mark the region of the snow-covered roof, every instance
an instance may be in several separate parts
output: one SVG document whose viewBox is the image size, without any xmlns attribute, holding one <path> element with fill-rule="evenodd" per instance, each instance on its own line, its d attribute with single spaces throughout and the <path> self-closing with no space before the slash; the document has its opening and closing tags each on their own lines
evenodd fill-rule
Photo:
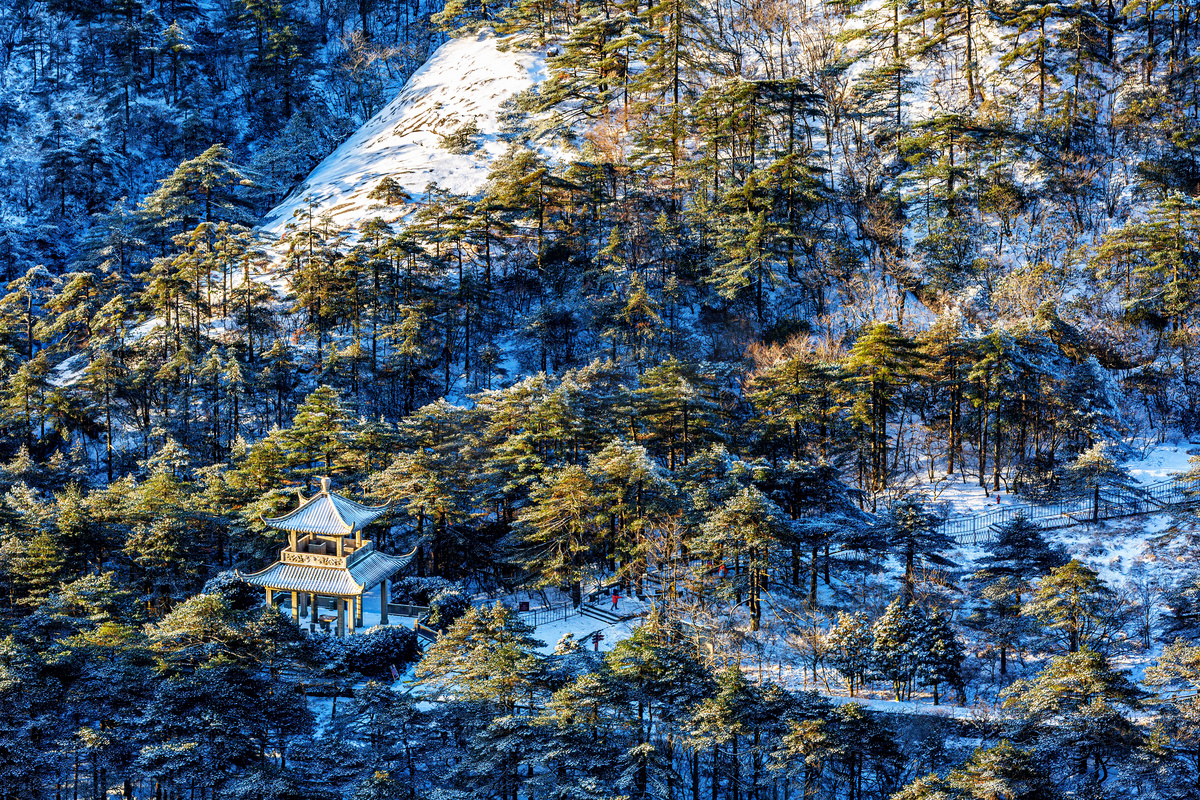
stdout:
<svg viewBox="0 0 1200 800">
<path fill-rule="evenodd" d="M 334 568 L 311 566 L 278 562 L 259 572 L 240 576 L 250 584 L 281 591 L 292 591 L 329 595 L 352 596 L 362 594 L 366 588 L 392 576 L 409 564 L 416 550 L 405 556 L 394 556 L 376 551 L 372 552 L 345 568 Z"/>
<path fill-rule="evenodd" d="M 293 511 L 279 517 L 263 518 L 263 522 L 276 529 L 330 536 L 343 536 L 353 534 L 387 512 L 391 505 L 391 501 L 381 506 L 367 506 L 331 492 L 329 478 L 321 478 L 322 490 L 316 495 L 306 500 L 300 495 L 301 505 Z"/>
</svg>

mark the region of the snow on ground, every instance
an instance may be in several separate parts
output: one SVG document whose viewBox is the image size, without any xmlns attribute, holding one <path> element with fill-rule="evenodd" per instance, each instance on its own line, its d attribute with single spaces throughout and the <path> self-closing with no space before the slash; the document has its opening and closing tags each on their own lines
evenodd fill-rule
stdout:
<svg viewBox="0 0 1200 800">
<path fill-rule="evenodd" d="M 568 611 L 565 618 L 551 620 L 538 625 L 533 635 L 544 643 L 541 652 L 551 653 L 561 637 L 568 633 L 574 634 L 576 640 L 582 642 L 597 631 L 604 635 L 598 649 L 602 652 L 610 650 L 618 642 L 630 636 L 632 632 L 641 622 L 641 617 L 610 623 L 573 611 Z M 380 624 L 379 588 L 376 586 L 363 595 L 363 626 L 355 631 L 362 631 Z M 621 595 L 616 614 L 622 617 L 649 612 L 650 603 Z M 390 614 L 388 625 L 398 627 L 413 628 L 417 618 Z M 601 602 L 584 604 L 607 611 L 611 608 L 611 600 L 606 598 Z M 280 609 L 290 614 L 290 607 L 285 603 Z M 589 637 L 586 643 L 589 650 L 595 649 Z M 326 615 L 332 612 L 322 609 L 321 613 Z"/>
<path fill-rule="evenodd" d="M 49 379 L 52 386 L 59 387 L 71 386 L 81 381 L 90 365 L 89 353 L 85 351 L 69 357 L 54 367 L 50 374 Z M 153 318 L 130 328 L 125 334 L 125 338 L 129 340 L 139 340 L 147 336 L 163 324 L 161 320 Z"/>
<path fill-rule="evenodd" d="M 430 182 L 458 194 L 474 194 L 482 187 L 493 159 L 504 152 L 505 144 L 498 139 L 500 106 L 509 98 L 541 81 L 545 72 L 543 56 L 518 51 L 500 52 L 495 37 L 485 31 L 474 38 L 454 39 L 441 46 L 409 80 L 401 93 L 329 156 L 285 200 L 264 218 L 260 230 L 268 240 L 278 240 L 296 211 L 306 209 L 311 201 L 315 215 L 330 214 L 340 229 L 378 216 L 391 223 L 410 213 L 412 205 L 386 205 L 367 196 L 384 177 L 391 176 L 401 184 L 414 201 L 422 199 Z M 479 150 L 465 154 L 453 153 L 441 146 L 442 137 L 473 121 L 481 131 Z"/>
<path fill-rule="evenodd" d="M 977 718 L 981 713 L 981 707 L 955 705 L 945 702 L 939 705 L 933 705 L 931 701 L 898 701 L 866 696 L 851 696 L 820 693 L 834 705 L 842 705 L 856 703 L 876 712 L 896 714 L 916 714 L 966 720 Z"/>
<path fill-rule="evenodd" d="M 557 642 L 565 635 L 569 633 L 588 650 L 610 651 L 619 642 L 630 637 L 635 628 L 641 624 L 642 618 L 636 618 L 614 623 L 607 623 L 589 616 L 571 612 L 565 619 L 543 623 L 537 627 L 534 636 L 545 644 L 539 651 L 547 654 L 552 653 Z M 598 644 L 591 638 L 594 633 L 600 633 L 602 637 Z"/>
<path fill-rule="evenodd" d="M 66 359 L 56 366 L 50 373 L 49 380 L 51 385 L 57 387 L 71 386 L 81 381 L 90 364 L 87 352 L 85 352 L 77 354 Z"/>
<path fill-rule="evenodd" d="M 1187 471 L 1191 467 L 1189 451 L 1200 453 L 1198 446 L 1190 443 L 1181 445 L 1160 445 L 1152 449 L 1139 459 L 1128 461 L 1124 465 L 1134 479 L 1143 485 L 1159 482 L 1172 477 L 1175 473 Z"/>
</svg>

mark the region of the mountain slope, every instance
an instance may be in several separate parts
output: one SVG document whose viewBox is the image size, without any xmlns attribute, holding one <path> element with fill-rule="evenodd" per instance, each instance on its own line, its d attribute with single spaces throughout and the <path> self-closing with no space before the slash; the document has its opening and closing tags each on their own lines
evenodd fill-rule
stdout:
<svg viewBox="0 0 1200 800">
<path fill-rule="evenodd" d="M 395 178 L 414 200 L 421 198 L 430 182 L 461 195 L 475 193 L 485 181 L 492 158 L 506 147 L 498 138 L 500 106 L 512 96 L 534 85 L 544 74 L 544 62 L 538 55 L 499 51 L 495 37 L 483 32 L 474 38 L 454 39 L 441 46 L 407 83 L 399 95 L 321 163 L 303 183 L 265 217 L 260 229 L 268 240 L 278 240 L 296 211 L 312 206 L 314 215 L 330 214 L 339 229 L 378 216 L 388 221 L 400 220 L 412 207 L 406 204 L 388 206 L 367 197 L 386 175 Z M 472 122 L 478 127 L 480 147 L 472 153 L 454 153 L 442 146 L 442 137 Z"/>
</svg>

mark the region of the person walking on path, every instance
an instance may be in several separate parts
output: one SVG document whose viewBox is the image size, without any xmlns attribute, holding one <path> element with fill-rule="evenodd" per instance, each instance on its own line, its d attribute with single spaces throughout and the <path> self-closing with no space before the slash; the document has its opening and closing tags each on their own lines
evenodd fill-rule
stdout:
<svg viewBox="0 0 1200 800">
<path fill-rule="evenodd" d="M 618 610 L 619 593 L 614 589 L 611 600 L 612 600 L 611 610 Z"/>
</svg>

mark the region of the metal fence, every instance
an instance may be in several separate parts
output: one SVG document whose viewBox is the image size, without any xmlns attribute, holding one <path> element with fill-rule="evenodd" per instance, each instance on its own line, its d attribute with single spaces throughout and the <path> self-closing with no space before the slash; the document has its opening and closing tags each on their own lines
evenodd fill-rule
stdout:
<svg viewBox="0 0 1200 800">
<path fill-rule="evenodd" d="M 527 611 L 518 611 L 519 617 L 528 624 L 536 626 L 549 622 L 567 619 L 574 610 L 572 604 L 568 603 L 554 606 L 538 608 Z"/>
<path fill-rule="evenodd" d="M 522 621 L 535 626 L 548 622 L 562 620 L 568 618 L 574 609 L 569 600 L 558 602 L 551 600 L 549 605 L 543 605 L 539 600 L 536 606 L 531 595 L 525 600 L 516 600 L 511 597 L 499 598 L 477 595 L 472 598 L 472 603 L 478 608 L 490 607 L 498 601 L 517 613 Z"/>
<path fill-rule="evenodd" d="M 998 527 L 1021 516 L 1036 522 L 1045 529 L 1061 528 L 1096 521 L 1152 513 L 1193 504 L 1200 500 L 1200 479 L 1183 475 L 1157 483 L 1137 488 L 1102 488 L 1098 494 L 1044 505 L 1026 505 L 1001 507 L 977 515 L 949 517 L 941 525 L 941 531 L 961 545 L 976 545 L 990 542 L 995 538 Z"/>
</svg>

